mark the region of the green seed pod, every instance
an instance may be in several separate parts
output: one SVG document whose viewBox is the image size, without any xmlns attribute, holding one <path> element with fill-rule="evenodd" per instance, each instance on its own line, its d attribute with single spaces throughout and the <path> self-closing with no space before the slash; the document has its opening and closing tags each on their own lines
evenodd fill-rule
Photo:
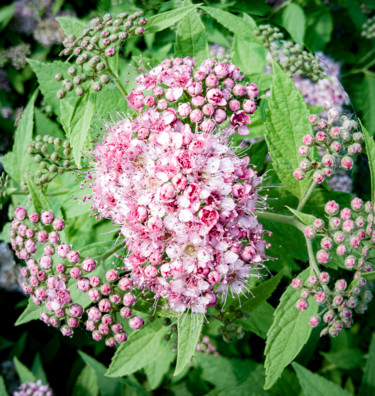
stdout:
<svg viewBox="0 0 375 396">
<path fill-rule="evenodd" d="M 46 169 L 47 165 L 47 163 L 45 162 L 41 162 L 40 165 L 41 169 Z"/>
<path fill-rule="evenodd" d="M 70 142 L 67 140 L 66 139 L 63 143 L 63 147 L 66 148 L 70 148 Z"/>
<path fill-rule="evenodd" d="M 47 145 L 43 145 L 41 149 L 41 151 L 43 154 L 47 154 L 48 152 L 48 146 Z"/>
<path fill-rule="evenodd" d="M 47 143 L 49 139 L 50 136 L 48 135 L 44 135 L 43 137 L 43 141 Z"/>
<path fill-rule="evenodd" d="M 42 177 L 40 179 L 40 183 L 43 184 L 44 184 L 48 182 L 48 176 L 46 175 L 42 175 Z"/>
<path fill-rule="evenodd" d="M 48 136 L 47 142 L 50 144 L 53 144 L 54 138 L 52 136 Z"/>
<path fill-rule="evenodd" d="M 87 80 L 87 76 L 84 74 L 82 74 L 79 76 L 81 80 L 81 82 L 85 82 Z"/>
<path fill-rule="evenodd" d="M 81 82 L 81 77 L 79 76 L 77 76 L 72 79 L 74 80 L 72 80 L 74 85 L 80 85 L 82 81 Z"/>
<path fill-rule="evenodd" d="M 37 170 L 35 174 L 36 177 L 39 178 L 43 175 L 42 174 L 41 170 Z"/>
<path fill-rule="evenodd" d="M 57 149 L 58 148 L 61 146 L 62 142 L 60 138 L 55 138 L 53 142 L 53 143 Z"/>
<path fill-rule="evenodd" d="M 60 156 L 57 152 L 53 152 L 55 153 L 52 153 L 51 158 L 52 161 L 56 162 L 60 160 Z"/>
<path fill-rule="evenodd" d="M 69 43 L 73 43 L 76 39 L 76 36 L 72 34 L 70 34 L 70 36 L 69 34 L 67 38 L 69 42 Z"/>
<path fill-rule="evenodd" d="M 36 143 L 37 142 L 40 142 L 42 140 L 42 136 L 41 135 L 37 135 L 35 138 Z"/>
<path fill-rule="evenodd" d="M 97 81 L 98 82 L 94 82 L 91 87 L 92 87 L 93 90 L 97 92 L 101 91 L 102 89 L 102 85 L 101 83 Z"/>
<path fill-rule="evenodd" d="M 73 66 L 72 66 L 67 70 L 69 71 L 67 71 L 70 76 L 75 76 L 77 73 L 77 68 Z"/>
<path fill-rule="evenodd" d="M 73 89 L 73 84 L 70 82 L 66 84 L 65 85 L 64 87 L 66 91 L 72 91 Z"/>
<path fill-rule="evenodd" d="M 103 62 L 99 62 L 96 66 L 96 70 L 100 71 L 104 71 L 106 67 L 106 66 Z"/>
<path fill-rule="evenodd" d="M 80 86 L 76 88 L 75 93 L 77 96 L 81 96 L 84 95 L 85 91 L 83 87 Z"/>
<path fill-rule="evenodd" d="M 108 84 L 109 80 L 110 82 L 110 78 L 107 74 L 103 74 L 105 75 L 100 76 L 100 81 L 104 84 Z"/>
<path fill-rule="evenodd" d="M 114 34 L 119 32 L 120 30 L 121 29 L 117 26 L 114 26 L 112 29 L 112 33 L 114 33 Z"/>
<path fill-rule="evenodd" d="M 35 145 L 35 148 L 38 150 L 40 150 L 42 146 L 42 144 L 39 140 Z"/>
<path fill-rule="evenodd" d="M 119 36 L 120 41 L 123 41 L 127 39 L 128 37 L 128 36 L 127 32 L 121 32 L 120 31 Z"/>
<path fill-rule="evenodd" d="M 57 73 L 55 76 L 55 80 L 58 82 L 62 80 L 63 78 L 63 74 L 61 73 Z"/>
<path fill-rule="evenodd" d="M 70 165 L 70 161 L 69 160 L 65 160 L 63 163 L 63 167 L 68 168 Z"/>
<path fill-rule="evenodd" d="M 98 36 L 93 36 L 90 40 L 91 45 L 92 44 L 95 44 L 99 41 L 100 37 Z"/>
<path fill-rule="evenodd" d="M 129 14 L 125 12 L 123 13 L 121 13 L 116 16 L 116 18 L 122 19 L 127 18 L 127 17 Z"/>
<path fill-rule="evenodd" d="M 64 169 L 60 167 L 57 169 L 58 174 L 60 175 L 64 173 Z"/>
<path fill-rule="evenodd" d="M 34 160 L 36 163 L 40 163 L 42 161 L 42 157 L 40 155 L 36 155 L 34 158 Z"/>
<path fill-rule="evenodd" d="M 114 42 L 118 41 L 119 38 L 117 34 L 111 34 L 109 38 L 112 43 L 116 43 Z"/>
<path fill-rule="evenodd" d="M 132 22 L 128 21 L 126 21 L 126 23 L 125 21 L 123 25 L 125 29 L 125 30 L 129 30 L 133 25 Z"/>
<path fill-rule="evenodd" d="M 32 147 L 28 147 L 27 149 L 27 153 L 30 155 L 34 154 L 33 153 L 33 148 Z"/>
<path fill-rule="evenodd" d="M 56 95 L 58 99 L 62 99 L 64 98 L 66 94 L 65 91 L 61 90 L 58 90 L 56 94 Z"/>
<path fill-rule="evenodd" d="M 49 169 L 50 172 L 52 173 L 56 173 L 58 168 L 55 164 L 52 164 Z"/>
<path fill-rule="evenodd" d="M 103 17 L 103 21 L 106 22 L 107 22 L 112 19 L 112 16 L 108 13 L 106 13 Z"/>
<path fill-rule="evenodd" d="M 64 155 L 68 158 L 70 157 L 71 151 L 69 148 L 67 148 L 63 150 Z"/>
</svg>

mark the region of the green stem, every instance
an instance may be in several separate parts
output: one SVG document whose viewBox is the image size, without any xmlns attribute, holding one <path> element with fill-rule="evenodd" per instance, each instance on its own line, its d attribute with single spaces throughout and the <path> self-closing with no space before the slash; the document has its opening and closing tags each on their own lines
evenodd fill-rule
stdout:
<svg viewBox="0 0 375 396">
<path fill-rule="evenodd" d="M 123 241 L 123 242 L 117 245 L 116 245 L 112 248 L 102 255 L 101 256 L 97 256 L 96 259 L 98 261 L 104 261 L 114 253 L 118 250 L 126 245 L 126 241 Z"/>
<path fill-rule="evenodd" d="M 110 66 L 107 58 L 105 58 L 106 65 L 108 72 L 114 80 L 116 84 L 116 85 L 122 94 L 125 98 L 125 100 L 127 95 L 128 95 L 126 90 L 124 86 L 122 84 L 118 75 L 114 73 Z"/>
<path fill-rule="evenodd" d="M 295 216 L 290 216 L 284 215 L 268 212 L 256 212 L 256 215 L 260 218 L 277 222 L 291 225 L 295 227 L 301 231 L 302 232 L 304 232 L 305 226 L 294 217 Z"/>
<path fill-rule="evenodd" d="M 297 211 L 302 211 L 302 210 L 309 198 L 315 188 L 317 184 L 315 181 L 313 181 L 306 193 L 302 200 L 300 202 L 297 208 Z"/>
</svg>

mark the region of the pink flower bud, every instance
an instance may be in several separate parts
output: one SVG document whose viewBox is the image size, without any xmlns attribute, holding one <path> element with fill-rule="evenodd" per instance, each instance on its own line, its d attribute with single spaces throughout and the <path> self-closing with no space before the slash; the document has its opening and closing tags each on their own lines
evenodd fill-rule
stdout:
<svg viewBox="0 0 375 396">
<path fill-rule="evenodd" d="M 130 308 L 126 307 L 122 307 L 120 311 L 120 313 L 121 317 L 125 318 L 129 318 L 132 314 L 132 310 Z"/>
<path fill-rule="evenodd" d="M 142 327 L 144 323 L 142 319 L 143 318 L 141 318 L 137 316 L 133 316 L 129 321 L 129 325 L 132 329 L 137 330 L 138 330 Z"/>
<path fill-rule="evenodd" d="M 100 286 L 102 282 L 99 276 L 92 276 L 90 279 L 90 284 L 92 287 L 96 287 Z"/>
<path fill-rule="evenodd" d="M 222 109 L 216 109 L 214 113 L 214 120 L 219 124 L 226 120 L 227 116 L 226 112 Z"/>
<path fill-rule="evenodd" d="M 310 292 L 308 289 L 302 289 L 300 293 L 300 297 L 305 300 L 307 300 L 311 293 Z"/>
<path fill-rule="evenodd" d="M 121 278 L 118 283 L 118 286 L 121 290 L 126 291 L 131 289 L 133 285 L 131 280 L 129 278 L 123 277 L 125 278 Z"/>
<path fill-rule="evenodd" d="M 40 219 L 39 215 L 35 212 L 32 212 L 29 216 L 29 218 L 30 222 L 34 223 L 38 223 L 39 219 Z"/>
<path fill-rule="evenodd" d="M 50 243 L 55 244 L 57 244 L 59 241 L 59 234 L 56 232 L 54 231 L 49 234 L 49 239 Z"/>
<path fill-rule="evenodd" d="M 63 230 L 65 226 L 65 222 L 61 219 L 55 219 L 52 224 L 53 229 L 57 231 L 59 231 Z"/>
<path fill-rule="evenodd" d="M 70 271 L 70 276 L 75 279 L 78 279 L 82 277 L 82 274 L 80 268 L 76 267 L 73 267 Z"/>
<path fill-rule="evenodd" d="M 208 134 L 214 131 L 216 126 L 215 122 L 212 120 L 210 119 L 206 119 L 201 123 L 200 128 L 204 133 Z"/>
<path fill-rule="evenodd" d="M 303 284 L 303 280 L 298 278 L 295 278 L 293 279 L 291 284 L 293 289 L 297 290 L 302 288 Z"/>
<path fill-rule="evenodd" d="M 37 248 L 36 249 L 36 245 L 34 241 L 29 239 L 30 240 L 26 240 L 25 245 L 25 249 L 26 249 L 28 253 L 33 254 L 35 253 Z"/>
<path fill-rule="evenodd" d="M 237 100 L 231 100 L 230 102 L 229 100 L 228 106 L 230 111 L 236 112 L 236 111 L 240 110 L 241 106 L 240 102 Z"/>
<path fill-rule="evenodd" d="M 324 304 L 326 302 L 327 298 L 327 297 L 323 291 L 319 291 L 321 292 L 317 292 L 315 296 L 315 301 L 320 305 Z"/>
<path fill-rule="evenodd" d="M 312 125 L 316 125 L 319 119 L 319 117 L 317 115 L 313 114 L 309 116 L 309 121 Z"/>
<path fill-rule="evenodd" d="M 213 105 L 209 104 L 205 104 L 202 109 L 202 111 L 205 116 L 209 116 L 210 117 L 214 113 L 215 107 Z"/>
<path fill-rule="evenodd" d="M 91 301 L 96 302 L 100 300 L 101 296 L 100 292 L 95 288 L 91 288 L 93 289 L 88 290 L 88 296 Z"/>
<path fill-rule="evenodd" d="M 316 235 L 316 230 L 314 226 L 309 226 L 305 228 L 304 233 L 307 238 L 311 239 L 315 237 Z"/>
<path fill-rule="evenodd" d="M 107 271 L 105 276 L 108 282 L 115 282 L 119 277 L 117 270 L 111 269 Z"/>
<path fill-rule="evenodd" d="M 337 214 L 339 210 L 339 205 L 334 201 L 329 201 L 325 206 L 325 211 L 327 214 L 332 216 L 333 215 Z"/>
<path fill-rule="evenodd" d="M 346 291 L 345 290 L 347 286 L 347 284 L 345 280 L 341 279 L 342 280 L 338 280 L 335 284 L 335 291 L 340 292 Z"/>
<path fill-rule="evenodd" d="M 109 312 L 111 309 L 111 305 L 109 300 L 107 299 L 102 299 L 101 301 L 100 299 L 98 306 L 100 311 L 103 312 Z"/>
<path fill-rule="evenodd" d="M 188 117 L 191 112 L 191 108 L 189 103 L 179 103 L 178 108 L 178 114 L 183 118 L 184 118 Z"/>
<path fill-rule="evenodd" d="M 316 255 L 317 261 L 320 263 L 324 264 L 328 262 L 330 257 L 329 252 L 325 250 L 319 250 Z"/>
<path fill-rule="evenodd" d="M 320 230 L 323 229 L 325 224 L 324 225 L 324 220 L 320 219 L 316 219 L 313 224 L 316 229 L 316 230 Z"/>
<path fill-rule="evenodd" d="M 351 202 L 351 208 L 356 211 L 360 211 L 362 209 L 363 205 L 363 201 L 359 198 L 354 198 Z"/>
<path fill-rule="evenodd" d="M 27 216 L 27 212 L 26 208 L 22 206 L 18 206 L 15 210 L 15 218 L 20 221 L 23 221 Z"/>
<path fill-rule="evenodd" d="M 46 245 L 44 248 L 44 254 L 47 255 L 53 255 L 55 251 L 54 247 L 50 245 Z"/>
<path fill-rule="evenodd" d="M 89 291 L 91 287 L 90 284 L 90 282 L 88 278 L 80 278 L 77 283 L 77 287 L 80 291 L 85 292 Z"/>
<path fill-rule="evenodd" d="M 46 270 L 50 268 L 51 268 L 52 264 L 52 260 L 51 256 L 47 255 L 43 255 L 39 261 L 41 268 L 46 269 Z"/>
<path fill-rule="evenodd" d="M 41 216 L 41 220 L 42 224 L 46 225 L 50 225 L 54 219 L 53 213 L 50 211 L 42 211 Z"/>
<path fill-rule="evenodd" d="M 353 166 L 353 159 L 347 156 L 344 156 L 341 161 L 341 165 L 344 169 L 351 170 Z"/>
<path fill-rule="evenodd" d="M 317 133 L 315 137 L 316 141 L 320 143 L 325 143 L 327 139 L 327 134 L 322 131 L 321 131 L 317 132 Z"/>
<path fill-rule="evenodd" d="M 127 334 L 124 332 L 119 332 L 114 335 L 114 337 L 117 343 L 121 343 L 126 341 L 127 339 Z"/>
<path fill-rule="evenodd" d="M 72 328 L 67 325 L 64 325 L 61 327 L 61 331 L 62 335 L 70 337 L 73 335 L 73 331 Z"/>
<path fill-rule="evenodd" d="M 38 232 L 37 237 L 37 238 L 40 243 L 44 243 L 47 242 L 48 238 L 48 233 L 44 230 L 42 230 Z"/>
<path fill-rule="evenodd" d="M 72 250 L 67 253 L 66 257 L 69 262 L 74 264 L 78 262 L 80 260 L 80 256 L 78 252 L 73 250 Z"/>
<path fill-rule="evenodd" d="M 349 220 L 344 221 L 342 227 L 343 231 L 348 234 L 352 233 L 354 231 L 355 227 L 353 220 L 349 219 Z"/>
<path fill-rule="evenodd" d="M 64 243 L 61 243 L 57 248 L 57 253 L 59 257 L 63 258 L 67 257 L 66 256 L 70 251 L 71 250 L 70 246 Z"/>
<path fill-rule="evenodd" d="M 253 114 L 254 113 L 256 109 L 256 105 L 254 101 L 248 99 L 243 102 L 242 107 L 245 112 L 249 114 Z"/>
<path fill-rule="evenodd" d="M 211 74 L 211 75 L 208 76 L 205 81 L 208 88 L 214 88 L 218 85 L 219 81 L 217 76 Z"/>
<path fill-rule="evenodd" d="M 190 114 L 190 118 L 191 122 L 195 123 L 199 123 L 201 122 L 203 118 L 203 114 L 200 110 L 196 109 L 194 109 Z"/>
<path fill-rule="evenodd" d="M 145 267 L 144 272 L 145 276 L 150 279 L 155 278 L 157 275 L 157 270 L 154 266 L 150 265 L 149 265 Z"/>
<path fill-rule="evenodd" d="M 329 275 L 327 272 L 324 272 L 320 273 L 319 277 L 319 281 L 321 285 L 325 285 L 329 283 L 330 276 Z"/>
<path fill-rule="evenodd" d="M 305 311 L 308 307 L 308 303 L 307 301 L 303 299 L 299 299 L 296 304 L 297 309 L 300 311 Z"/>
<path fill-rule="evenodd" d="M 145 106 L 150 108 L 154 106 L 155 104 L 155 98 L 152 96 L 146 96 L 143 101 L 143 103 Z"/>
<path fill-rule="evenodd" d="M 246 96 L 251 99 L 255 99 L 258 97 L 259 93 L 259 89 L 258 89 L 256 84 L 255 83 L 251 83 L 246 86 Z"/>
<path fill-rule="evenodd" d="M 201 84 L 197 82 L 192 82 L 187 88 L 188 93 L 192 96 L 195 96 L 200 94 L 203 90 L 203 88 Z"/>
<path fill-rule="evenodd" d="M 126 306 L 132 306 L 134 305 L 136 300 L 134 295 L 130 293 L 123 295 L 123 304 Z"/>
<path fill-rule="evenodd" d="M 317 285 L 318 283 L 318 278 L 314 275 L 312 275 L 308 277 L 307 282 L 308 286 L 312 287 Z"/>
<path fill-rule="evenodd" d="M 333 217 L 329 219 L 329 224 L 330 228 L 335 230 L 336 229 L 340 228 L 341 224 L 341 222 L 340 218 L 337 217 Z"/>
<path fill-rule="evenodd" d="M 204 72 L 200 71 L 196 71 L 193 76 L 194 80 L 194 81 L 198 82 L 202 82 L 206 76 L 206 74 Z M 207 85 L 207 82 L 206 83 Z"/>
<path fill-rule="evenodd" d="M 320 321 L 321 320 L 319 315 L 315 315 L 310 318 L 309 323 L 311 327 L 315 327 L 319 325 Z"/>
<path fill-rule="evenodd" d="M 321 244 L 322 249 L 330 250 L 332 248 L 333 244 L 333 240 L 329 237 L 324 237 L 321 241 L 320 246 Z"/>
<path fill-rule="evenodd" d="M 92 272 L 96 267 L 96 261 L 91 258 L 85 258 L 82 263 L 82 267 L 83 271 L 87 272 L 88 273 Z"/>
<path fill-rule="evenodd" d="M 293 175 L 296 180 L 300 180 L 304 179 L 306 175 L 304 171 L 303 173 L 303 170 L 298 168 L 299 169 L 296 169 L 293 173 Z"/>
<path fill-rule="evenodd" d="M 112 291 L 112 287 L 107 283 L 106 283 L 101 286 L 100 290 L 103 295 L 109 295 Z"/>
<path fill-rule="evenodd" d="M 72 316 L 76 318 L 81 317 L 83 313 L 83 309 L 80 305 L 76 304 L 72 304 L 69 308 L 69 311 Z"/>
<path fill-rule="evenodd" d="M 323 172 L 319 170 L 316 170 L 313 174 L 313 179 L 316 183 L 320 184 L 325 180 L 325 176 Z"/>
<path fill-rule="evenodd" d="M 303 137 L 303 141 L 304 145 L 308 146 L 310 147 L 314 145 L 315 141 L 315 139 L 313 135 L 310 135 L 308 134 Z"/>
<path fill-rule="evenodd" d="M 92 334 L 92 338 L 96 341 L 100 341 L 101 340 L 103 336 L 102 335 L 98 330 L 94 330 Z"/>
</svg>

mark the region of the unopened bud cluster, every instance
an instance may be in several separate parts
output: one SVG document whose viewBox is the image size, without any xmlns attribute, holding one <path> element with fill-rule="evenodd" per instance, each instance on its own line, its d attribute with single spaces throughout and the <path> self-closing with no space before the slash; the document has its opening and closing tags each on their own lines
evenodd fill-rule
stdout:
<svg viewBox="0 0 375 396">
<path fill-rule="evenodd" d="M 374 15 L 365 22 L 362 27 L 362 36 L 368 39 L 370 39 L 375 38 L 375 15 Z"/>
<path fill-rule="evenodd" d="M 34 161 L 39 164 L 40 168 L 33 177 L 35 184 L 39 185 L 43 185 L 48 183 L 56 177 L 56 176 L 61 175 L 67 171 L 72 170 L 74 165 L 70 143 L 68 140 L 64 140 L 46 135 L 42 136 L 38 135 L 35 139 L 28 144 L 28 154 L 34 156 Z"/>
<path fill-rule="evenodd" d="M 220 356 L 219 352 L 217 352 L 216 346 L 212 344 L 210 337 L 206 336 L 204 336 L 198 344 L 196 349 L 199 353 L 200 352 L 207 354 L 210 354 L 216 356 Z"/>
<path fill-rule="evenodd" d="M 240 319 L 245 320 L 249 319 L 249 314 L 243 311 L 239 308 L 236 308 L 232 305 L 230 305 L 227 312 L 222 311 L 215 317 L 224 324 L 220 327 L 218 329 L 219 334 L 221 334 L 224 341 L 230 343 L 236 340 L 239 340 L 243 338 L 245 334 L 243 327 L 236 322 Z M 221 309 L 218 305 L 215 309 L 219 310 Z"/>
<path fill-rule="evenodd" d="M 323 71 L 318 61 L 313 54 L 303 49 L 299 44 L 295 44 L 291 41 L 284 39 L 284 35 L 277 27 L 273 27 L 269 25 L 259 25 L 259 30 L 254 32 L 263 43 L 264 46 L 269 50 L 272 60 L 280 65 L 289 77 L 291 77 L 295 74 L 304 78 L 308 78 L 316 82 L 321 78 L 323 78 Z"/>
<path fill-rule="evenodd" d="M 314 133 L 303 136 L 303 145 L 298 148 L 299 155 L 303 158 L 298 167 L 293 173 L 296 180 L 303 180 L 308 172 L 313 172 L 313 180 L 317 183 L 322 183 L 326 178 L 330 178 L 333 174 L 334 169 L 338 166 L 348 171 L 353 168 L 354 161 L 353 157 L 357 155 L 361 154 L 364 140 L 364 135 L 358 131 L 358 125 L 356 121 L 350 119 L 344 115 L 339 118 L 339 111 L 327 102 L 323 106 L 327 112 L 327 116 L 310 115 L 309 120 L 314 128 Z M 317 152 L 321 158 L 319 162 L 314 159 L 315 152 L 314 147 L 318 148 Z"/>
<path fill-rule="evenodd" d="M 53 392 L 49 385 L 43 385 L 41 380 L 37 380 L 36 382 L 29 382 L 21 384 L 15 392 L 13 392 L 13 396 L 27 396 L 31 395 L 38 396 L 53 396 Z"/>
<path fill-rule="evenodd" d="M 55 81 L 62 81 L 62 89 L 57 92 L 57 97 L 60 99 L 64 98 L 67 92 L 74 91 L 76 95 L 82 96 L 89 85 L 85 82 L 90 82 L 91 89 L 98 92 L 110 81 L 113 74 L 109 67 L 108 58 L 113 57 L 117 52 L 122 44 L 130 37 L 143 35 L 145 30 L 143 26 L 147 23 L 147 19 L 142 17 L 143 13 L 141 10 L 133 14 L 123 13 L 119 14 L 114 18 L 109 14 L 105 14 L 102 18 L 96 17 L 90 21 L 90 28 L 84 30 L 78 38 L 71 34 L 63 40 L 65 48 L 59 55 L 76 56 L 75 62 L 76 66 L 71 66 L 67 72 L 68 76 L 63 76 L 62 72 L 55 75 Z"/>
<path fill-rule="evenodd" d="M 329 334 L 335 337 L 343 327 L 352 327 L 353 321 L 353 310 L 357 313 L 361 314 L 365 312 L 368 304 L 372 299 L 372 294 L 368 288 L 363 274 L 374 270 L 370 253 L 375 243 L 375 233 L 373 229 L 374 221 L 373 207 L 370 201 L 365 203 L 360 199 L 356 198 L 351 201 L 351 208 L 345 208 L 340 211 L 339 206 L 335 201 L 328 201 L 324 209 L 329 219 L 327 223 L 321 219 L 316 219 L 313 224 L 305 228 L 305 236 L 310 239 L 321 236 L 320 245 L 321 249 L 315 254 L 318 264 L 327 264 L 331 258 L 331 251 L 335 249 L 336 255 L 343 258 L 341 267 L 354 272 L 353 281 L 349 287 L 344 279 L 337 280 L 332 291 L 328 286 L 331 277 L 325 271 L 317 276 L 313 275 L 308 278 L 306 284 L 300 279 L 294 279 L 291 286 L 296 289 L 301 289 L 301 298 L 297 303 L 297 308 L 302 311 L 308 308 L 307 298 L 314 296 L 315 302 L 325 307 L 320 314 L 312 317 L 309 323 L 314 327 L 318 325 L 322 318 L 327 327 L 322 331 L 321 335 Z"/>
<path fill-rule="evenodd" d="M 127 278 L 121 278 L 116 270 L 107 271 L 104 282 L 94 271 L 97 265 L 95 260 L 91 258 L 82 258 L 78 251 L 73 250 L 71 246 L 61 240 L 60 233 L 65 227 L 64 221 L 55 217 L 51 211 L 35 212 L 28 214 L 24 207 L 18 206 L 16 210 L 10 233 L 11 237 L 11 245 L 18 258 L 26 261 L 27 266 L 22 268 L 22 275 L 24 279 L 22 286 L 25 293 L 31 295 L 32 301 L 38 306 L 42 306 L 46 309 L 41 313 L 41 320 L 47 324 L 60 329 L 62 334 L 66 336 L 72 336 L 75 328 L 83 321 L 88 330 L 92 331 L 93 339 L 98 341 L 104 338 L 107 346 L 113 346 L 127 340 L 127 335 L 123 330 L 123 325 L 116 316 L 118 312 L 121 317 L 129 319 L 129 326 L 134 329 L 142 328 L 143 321 L 140 317 L 132 315 L 130 307 L 134 305 L 135 299 L 134 295 L 128 292 L 133 283 Z M 72 299 L 71 287 L 76 287 L 82 292 L 88 292 L 88 297 L 94 304 L 89 307 L 83 307 Z M 89 279 L 88 273 L 92 273 Z"/>
</svg>

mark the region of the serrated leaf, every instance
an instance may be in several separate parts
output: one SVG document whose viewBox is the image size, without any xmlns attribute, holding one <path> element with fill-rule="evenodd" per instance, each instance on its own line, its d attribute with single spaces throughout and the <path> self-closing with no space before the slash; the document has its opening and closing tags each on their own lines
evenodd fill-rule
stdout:
<svg viewBox="0 0 375 396">
<path fill-rule="evenodd" d="M 268 280 L 261 283 L 255 287 L 250 289 L 252 295 L 249 295 L 247 299 L 242 299 L 240 304 L 238 300 L 239 299 L 235 299 L 230 303 L 236 307 L 241 306 L 241 310 L 245 311 L 249 313 L 253 311 L 271 296 L 274 291 L 281 280 L 283 275 L 283 270 L 275 276 L 273 276 Z"/>
<path fill-rule="evenodd" d="M 243 36 L 239 34 L 235 34 L 234 37 L 231 52 L 231 58 L 233 62 L 236 66 L 240 67 L 241 72 L 248 74 L 262 73 L 264 70 L 266 62 L 266 50 L 263 45 L 253 41 L 248 40 L 247 36 Z"/>
<path fill-rule="evenodd" d="M 86 365 L 81 372 L 78 377 L 73 389 L 72 396 L 98 396 L 99 392 L 98 380 L 96 372 L 92 367 Z"/>
<path fill-rule="evenodd" d="M 186 367 L 189 363 L 193 355 L 195 354 L 197 345 L 200 338 L 202 328 L 203 324 L 203 315 L 193 314 L 189 314 L 184 318 L 182 319 L 182 323 L 178 325 L 178 333 L 177 356 L 177 361 L 174 376 L 179 375 Z"/>
<path fill-rule="evenodd" d="M 371 107 L 375 100 L 375 77 L 371 75 L 366 74 L 363 79 L 360 87 L 357 92 L 356 98 L 358 103 L 357 107 L 358 106 L 362 113 L 363 121 L 372 136 L 375 134 L 375 113 Z"/>
<path fill-rule="evenodd" d="M 56 73 L 61 73 L 65 76 L 70 64 L 68 63 L 64 63 L 60 61 L 55 61 L 51 63 L 45 63 L 31 59 L 27 60 L 37 77 L 40 89 L 46 101 L 52 108 L 55 114 L 59 116 L 60 114 L 60 99 L 57 98 L 56 94 L 59 89 L 61 89 L 61 82 L 55 81 L 54 77 Z M 74 103 L 78 98 L 74 95 L 69 97 L 69 95 L 63 100 Z"/>
<path fill-rule="evenodd" d="M 15 134 L 13 150 L 0 159 L 6 171 L 13 179 L 19 183 L 22 181 L 26 170 L 30 170 L 36 166 L 31 157 L 27 153 L 27 148 L 28 144 L 32 139 L 34 123 L 34 106 L 39 90 L 36 90 L 27 105 L 20 120 Z"/>
<path fill-rule="evenodd" d="M 305 396 L 328 396 L 326 395 L 335 396 L 351 396 L 351 394 L 334 383 L 317 374 L 311 372 L 299 364 L 294 362 L 292 365 L 296 373 L 301 386 L 303 390 Z"/>
<path fill-rule="evenodd" d="M 365 366 L 360 388 L 359 392 L 359 396 L 373 396 L 375 393 L 375 334 L 373 334 L 370 345 L 366 364 Z"/>
<path fill-rule="evenodd" d="M 275 310 L 268 302 L 264 301 L 253 311 L 251 313 L 250 318 L 245 320 L 243 319 L 239 319 L 238 322 L 246 331 L 249 331 L 254 333 L 260 337 L 266 339 L 267 334 L 272 324 L 274 312 Z"/>
<path fill-rule="evenodd" d="M 17 357 L 14 357 L 13 360 L 17 373 L 22 383 L 32 382 L 36 382 L 37 379 L 34 375 L 24 364 L 19 361 Z"/>
<path fill-rule="evenodd" d="M 11 20 L 12 19 L 15 5 L 13 4 L 9 4 L 11 5 L 7 5 L 0 8 L 0 32 L 6 27 Z"/>
<path fill-rule="evenodd" d="M 26 323 L 33 320 L 40 319 L 40 315 L 42 311 L 43 313 L 43 308 L 41 307 L 36 306 L 30 298 L 29 302 L 27 306 L 20 316 L 18 318 L 16 322 L 15 321 L 15 326 L 18 326 Z"/>
<path fill-rule="evenodd" d="M 367 157 L 368 155 L 368 160 L 370 171 L 371 181 L 370 179 L 371 185 L 371 200 L 374 204 L 375 197 L 374 195 L 375 193 L 375 142 L 361 122 L 360 123 L 365 138 Z"/>
<path fill-rule="evenodd" d="M 285 8 L 282 15 L 282 24 L 284 28 L 288 31 L 294 41 L 303 47 L 303 45 L 305 30 L 306 21 L 303 9 L 298 5 L 294 3 L 289 3 Z"/>
<path fill-rule="evenodd" d="M 126 342 L 122 343 L 116 351 L 113 357 L 110 365 L 105 376 L 112 377 L 119 377 L 128 375 L 144 367 L 153 361 L 164 352 L 168 345 L 166 341 L 163 342 L 163 337 L 170 331 L 167 327 L 163 326 L 160 320 L 155 320 L 153 323 L 146 325 L 140 330 L 132 333 Z"/>
<path fill-rule="evenodd" d="M 27 176 L 26 178 L 26 182 L 30 193 L 35 211 L 40 214 L 43 210 L 50 210 L 51 208 L 49 203 L 47 199 L 40 189 L 35 185 L 31 178 Z"/>
<path fill-rule="evenodd" d="M 81 35 L 84 29 L 88 27 L 86 23 L 82 21 L 77 18 L 68 16 L 62 17 L 64 16 L 59 16 L 61 17 L 56 17 L 56 19 L 59 23 L 65 34 L 67 36 L 71 34 L 75 35 L 77 37 Z"/>
<path fill-rule="evenodd" d="M 209 58 L 209 50 L 206 30 L 198 14 L 197 10 L 193 10 L 184 17 L 179 23 L 177 29 L 177 33 L 175 47 L 175 56 L 183 58 L 186 56 L 194 57 L 197 65 L 201 64 L 205 59 Z"/>
<path fill-rule="evenodd" d="M 270 100 L 268 102 L 268 108 L 266 111 L 266 138 L 273 164 L 274 167 L 283 185 L 293 194 L 300 198 L 304 196 L 311 182 L 311 176 L 306 176 L 305 180 L 297 181 L 293 176 L 293 171 L 299 167 L 300 158 L 298 152 L 298 148 L 302 143 L 303 136 L 311 131 L 311 126 L 308 120 L 309 113 L 300 92 L 296 88 L 293 82 L 282 70 L 277 64 L 273 64 L 274 73 Z"/>
<path fill-rule="evenodd" d="M 171 364 L 176 356 L 170 349 L 166 349 L 164 353 L 160 355 L 158 359 L 147 365 L 143 368 L 147 377 L 148 389 L 153 390 L 159 387 L 165 375 L 168 371 Z"/>
<path fill-rule="evenodd" d="M 73 148 L 73 156 L 79 169 L 81 167 L 81 163 L 82 151 L 85 145 L 86 141 L 88 137 L 89 131 L 94 114 L 97 94 L 91 91 L 82 96 L 76 105 L 72 114 L 70 122 L 70 141 Z"/>
<path fill-rule="evenodd" d="M 330 41 L 334 25 L 333 23 L 333 19 L 330 12 L 324 12 L 318 16 L 312 15 L 311 18 L 311 22 L 306 29 L 305 42 L 308 48 L 312 51 L 323 51 L 326 45 Z M 316 114 L 320 112 L 316 112 Z"/>
<path fill-rule="evenodd" d="M 285 367 L 293 361 L 307 341 L 311 333 L 312 329 L 308 323 L 309 318 L 313 315 L 317 313 L 319 306 L 311 301 L 307 309 L 301 312 L 295 307 L 300 295 L 289 285 L 281 297 L 280 302 L 274 314 L 274 321 L 267 335 L 267 339 L 265 351 L 266 358 L 265 362 L 266 376 L 265 389 L 270 389 L 281 375 Z M 299 274 L 299 278 L 306 280 L 311 270 L 307 269 Z"/>
<path fill-rule="evenodd" d="M 149 18 L 145 30 L 145 34 L 156 33 L 176 24 L 183 18 L 193 10 L 199 7 L 199 3 L 195 5 L 187 6 L 183 7 L 163 13 L 156 14 Z"/>
<path fill-rule="evenodd" d="M 306 225 L 312 225 L 316 219 L 316 217 L 315 216 L 304 213 L 291 208 L 289 206 L 285 206 L 301 221 Z"/>
<path fill-rule="evenodd" d="M 363 354 L 360 349 L 356 348 L 349 348 L 347 349 L 342 349 L 336 352 L 321 353 L 329 362 L 339 368 L 346 370 L 350 370 L 358 367 L 362 367 L 364 362 L 363 358 Z"/>
<path fill-rule="evenodd" d="M 254 35 L 254 31 L 259 29 L 254 21 L 248 14 L 246 19 L 243 19 L 228 12 L 220 9 L 211 7 L 201 6 L 200 8 L 202 9 L 223 26 L 233 33 L 238 35 L 240 37 L 246 37 L 250 41 L 261 44 L 260 40 Z"/>
</svg>

